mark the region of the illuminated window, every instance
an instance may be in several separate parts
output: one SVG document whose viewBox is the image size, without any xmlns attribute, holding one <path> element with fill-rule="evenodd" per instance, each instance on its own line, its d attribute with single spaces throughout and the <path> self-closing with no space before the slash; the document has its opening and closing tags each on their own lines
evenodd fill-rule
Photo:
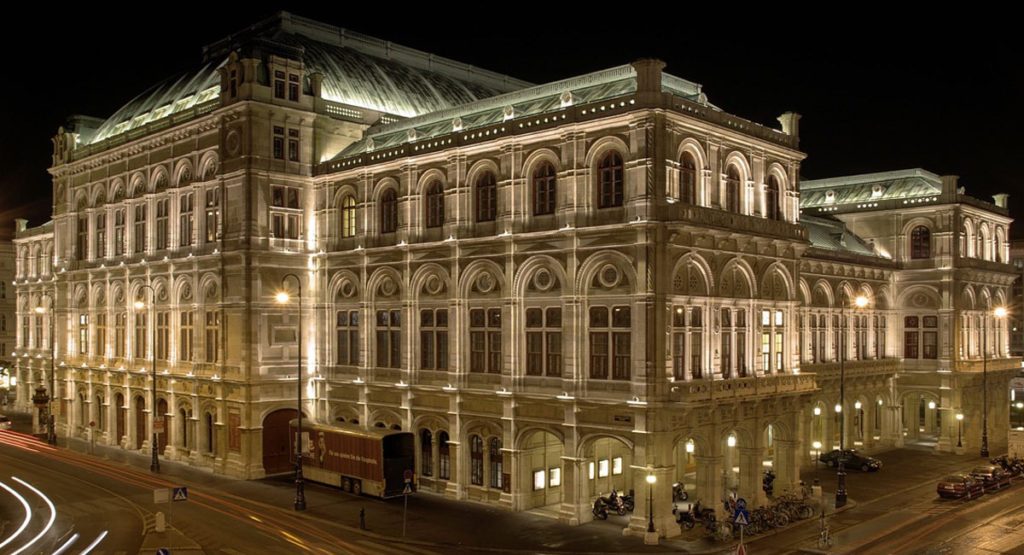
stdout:
<svg viewBox="0 0 1024 555">
<path fill-rule="evenodd" d="M 219 210 L 220 193 L 218 189 L 208 189 L 206 192 L 206 219 L 205 223 L 206 243 L 214 242 L 218 236 Z"/>
<path fill-rule="evenodd" d="M 595 463 L 593 462 L 589 462 L 588 465 L 588 473 L 589 479 L 593 480 L 595 477 Z"/>
<path fill-rule="evenodd" d="M 536 470 L 533 474 L 533 490 L 536 491 L 545 489 L 546 485 L 546 470 Z"/>
<path fill-rule="evenodd" d="M 344 238 L 350 238 L 355 236 L 356 232 L 356 203 L 355 198 L 351 195 L 346 195 L 342 201 L 341 214 L 341 236 Z"/>
<path fill-rule="evenodd" d="M 622 457 L 616 457 L 612 459 L 612 475 L 621 475 L 623 472 L 623 461 Z"/>
<path fill-rule="evenodd" d="M 556 487 L 560 486 L 561 482 L 561 469 L 558 467 L 554 467 L 549 469 L 549 479 L 548 483 L 549 487 Z"/>
<path fill-rule="evenodd" d="M 609 476 L 609 459 L 602 459 L 598 461 L 598 477 L 602 477 L 601 478 Z"/>
</svg>

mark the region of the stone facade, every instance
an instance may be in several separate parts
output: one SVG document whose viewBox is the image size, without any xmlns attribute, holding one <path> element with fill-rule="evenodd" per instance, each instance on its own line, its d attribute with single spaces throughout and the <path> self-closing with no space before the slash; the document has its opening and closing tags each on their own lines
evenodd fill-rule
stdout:
<svg viewBox="0 0 1024 555">
<path fill-rule="evenodd" d="M 196 91 L 162 89 L 164 97 L 102 121 L 79 117 L 55 137 L 53 227 L 19 232 L 18 318 L 34 318 L 46 287 L 55 298 L 60 435 L 83 436 L 93 421 L 99 442 L 135 450 L 149 448 L 151 362 L 156 359 L 157 413 L 168 422 L 161 455 L 248 479 L 289 468 L 279 440 L 295 410 L 296 367 L 301 366 L 305 416 L 341 426 L 393 428 L 415 433 L 419 490 L 521 510 L 546 510 L 573 524 L 587 521 L 596 494 L 642 487 L 654 473 L 654 522 L 664 536 L 679 532 L 670 513 L 671 484 L 681 482 L 710 504 L 730 490 L 758 504 L 763 465 L 775 467 L 778 489 L 793 488 L 816 438 L 835 438 L 839 428 L 812 414 L 837 403 L 839 334 L 845 331 L 846 360 L 847 438 L 864 446 L 900 444 L 910 400 L 930 396 L 975 418 L 976 361 L 960 355 L 959 321 L 974 314 L 961 304 L 967 283 L 979 298 L 1006 300 L 1006 265 L 953 255 L 912 261 L 902 247 L 908 214 L 895 208 L 801 220 L 797 114 L 781 115 L 778 131 L 714 109 L 699 85 L 663 73 L 660 61 L 645 61 L 536 87 L 401 48 L 385 49 L 367 37 L 323 32 L 324 26 L 285 14 L 207 50 L 217 75 L 200 72 Z M 395 97 L 371 89 L 343 98 L 345 80 L 305 40 L 367 64 L 403 64 L 423 79 L 463 87 L 445 97 Z M 949 252 L 961 213 L 980 210 L 1006 233 L 1006 211 L 965 197 L 942 197 L 919 211 L 932 220 L 933 249 Z M 906 360 L 903 344 L 907 312 L 942 318 L 935 358 Z M 17 345 L 20 394 L 45 380 L 49 370 L 32 321 Z M 992 395 L 1006 391 L 1006 327 L 989 335 L 993 353 L 988 375 Z M 302 38 L 305 49 L 265 39 L 268 27 Z M 866 314 L 843 307 L 859 292 L 873 298 Z M 646 505 L 639 503 L 629 528 L 646 529 Z M 875 240 L 875 248 L 846 249 L 855 234 Z M 274 301 L 280 289 L 301 293 L 286 305 Z M 1005 430 L 1007 420 L 992 411 L 989 425 Z M 949 447 L 944 416 L 937 446 Z M 35 248 L 49 264 L 30 266 Z M 839 233 L 838 246 L 817 240 Z"/>
</svg>

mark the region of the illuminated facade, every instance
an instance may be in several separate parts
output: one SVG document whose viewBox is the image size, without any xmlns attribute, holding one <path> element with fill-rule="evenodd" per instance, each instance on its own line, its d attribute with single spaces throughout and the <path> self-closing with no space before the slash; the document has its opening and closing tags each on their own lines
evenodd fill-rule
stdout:
<svg viewBox="0 0 1024 555">
<path fill-rule="evenodd" d="M 961 387 L 953 377 L 972 370 L 958 360 L 962 305 L 930 287 L 954 274 L 991 299 L 1005 295 L 1001 263 L 950 256 L 918 260 L 907 253 L 906 210 L 847 211 L 841 192 L 832 191 L 831 214 L 800 207 L 798 114 L 783 114 L 779 131 L 728 114 L 711 104 L 699 85 L 661 72 L 664 64 L 649 60 L 537 86 L 284 14 L 206 49 L 207 66 L 135 100 L 106 121 L 79 118 L 55 137 L 52 270 L 56 303 L 61 434 L 83 436 L 92 421 L 101 442 L 135 450 L 148 448 L 150 360 L 157 358 L 158 414 L 169 421 L 161 455 L 248 479 L 289 469 L 286 424 L 294 416 L 297 355 L 303 351 L 305 414 L 322 423 L 407 430 L 416 434 L 419 489 L 524 510 L 546 510 L 573 524 L 587 521 L 595 494 L 638 487 L 655 474 L 655 523 L 662 535 L 678 533 L 668 502 L 673 481 L 684 481 L 710 502 L 728 488 L 757 503 L 764 461 L 775 466 L 780 490 L 795 485 L 814 438 L 836 432 L 811 414 L 818 400 L 834 404 L 839 304 L 864 291 L 873 298 L 865 314 L 851 311 L 847 403 L 880 416 L 878 429 L 847 428 L 865 443 L 900 443 L 905 323 L 901 309 L 909 300 L 925 328 L 942 316 L 942 346 L 925 330 L 913 367 L 949 408 L 961 402 L 945 387 Z M 1004 210 L 968 198 L 942 196 L 919 207 L 932 215 L 930 247 L 942 254 L 957 246 L 951 220 L 969 209 L 991 213 L 989 242 L 1010 223 Z M 47 375 L 31 333 L 18 341 L 19 385 L 26 392 Z M 19 318 L 31 316 L 40 296 L 31 271 L 18 277 Z M 274 302 L 288 272 L 302 276 L 302 308 Z M 638 504 L 630 528 L 646 529 L 646 508 Z M 34 230 L 24 230 L 17 238 L 30 251 Z M 937 203 L 957 216 L 936 216 Z"/>
</svg>

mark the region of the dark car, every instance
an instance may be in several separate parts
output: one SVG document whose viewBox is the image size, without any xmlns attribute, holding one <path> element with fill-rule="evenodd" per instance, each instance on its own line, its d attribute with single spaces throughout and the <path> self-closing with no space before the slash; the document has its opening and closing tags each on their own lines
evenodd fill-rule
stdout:
<svg viewBox="0 0 1024 555">
<path fill-rule="evenodd" d="M 1000 467 L 991 465 L 978 466 L 971 470 L 970 475 L 976 480 L 980 481 L 986 490 L 992 490 L 1005 487 L 1009 487 L 1011 478 L 1009 474 Z"/>
<path fill-rule="evenodd" d="M 882 462 L 875 458 L 863 455 L 853 449 L 847 449 L 843 451 L 843 462 L 845 468 L 856 468 L 865 472 L 881 470 Z M 841 451 L 837 449 L 819 456 L 820 461 L 834 467 L 838 466 Z"/>
<path fill-rule="evenodd" d="M 984 484 L 980 481 L 967 474 L 954 474 L 946 477 L 939 481 L 937 488 L 938 495 L 943 498 L 961 498 L 966 496 L 968 499 L 984 494 Z"/>
</svg>

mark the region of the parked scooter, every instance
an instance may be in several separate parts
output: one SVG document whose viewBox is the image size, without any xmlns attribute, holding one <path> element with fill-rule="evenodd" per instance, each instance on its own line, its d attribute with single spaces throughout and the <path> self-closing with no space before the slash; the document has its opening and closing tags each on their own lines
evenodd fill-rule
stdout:
<svg viewBox="0 0 1024 555">
<path fill-rule="evenodd" d="M 685 489 L 685 485 L 681 482 L 673 483 L 673 501 L 684 501 L 688 500 L 688 494 Z"/>
<path fill-rule="evenodd" d="M 628 494 L 619 496 L 624 507 L 628 512 L 633 512 L 635 508 L 635 492 L 631 489 Z"/>
<path fill-rule="evenodd" d="M 601 502 L 605 511 L 613 511 L 623 517 L 629 509 L 626 504 L 625 499 L 621 496 L 613 489 L 607 497 L 599 497 L 597 501 Z M 632 498 L 630 498 L 630 505 L 632 505 Z M 607 518 L 607 514 L 605 516 L 601 518 Z M 598 516 L 596 512 L 594 516 Z"/>
<path fill-rule="evenodd" d="M 606 498 L 598 497 L 594 502 L 592 510 L 593 515 L 595 519 L 606 520 L 608 517 L 608 507 L 605 501 Z"/>
</svg>

